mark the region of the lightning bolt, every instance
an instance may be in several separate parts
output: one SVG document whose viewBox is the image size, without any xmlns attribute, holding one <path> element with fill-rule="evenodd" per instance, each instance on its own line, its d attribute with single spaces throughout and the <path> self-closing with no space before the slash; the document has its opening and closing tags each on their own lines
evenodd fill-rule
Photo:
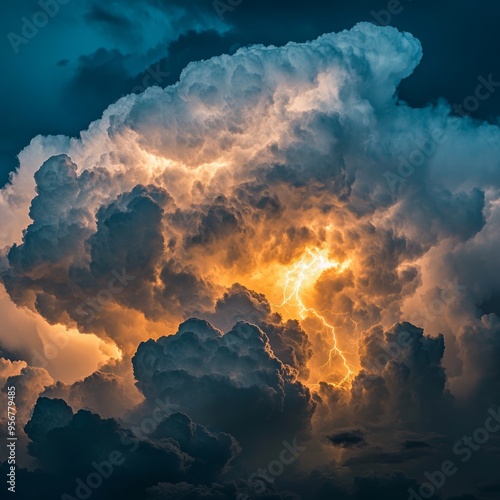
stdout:
<svg viewBox="0 0 500 500">
<path fill-rule="evenodd" d="M 328 259 L 323 252 L 306 249 L 306 251 L 300 260 L 287 272 L 283 293 L 283 302 L 278 306 L 286 309 L 286 305 L 298 308 L 300 318 L 304 319 L 311 316 L 319 319 L 326 328 L 332 333 L 333 345 L 329 352 L 328 360 L 319 369 L 323 369 L 332 365 L 334 358 L 338 356 L 342 361 L 345 371 L 345 375 L 339 383 L 334 385 L 341 385 L 350 381 L 356 373 L 350 367 L 344 354 L 338 346 L 335 330 L 334 326 L 328 323 L 325 318 L 312 307 L 307 307 L 302 300 L 304 284 L 313 280 L 326 270 L 334 268 L 341 272 L 349 266 L 350 260 L 342 263 Z"/>
</svg>

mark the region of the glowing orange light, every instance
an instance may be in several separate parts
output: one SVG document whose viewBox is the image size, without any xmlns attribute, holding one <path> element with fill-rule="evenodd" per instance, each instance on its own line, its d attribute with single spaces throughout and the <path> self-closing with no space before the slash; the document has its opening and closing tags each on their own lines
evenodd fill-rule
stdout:
<svg viewBox="0 0 500 500">
<path fill-rule="evenodd" d="M 328 359 L 320 368 L 321 369 L 331 366 L 335 357 L 338 356 L 342 361 L 345 371 L 345 375 L 337 385 L 341 385 L 351 380 L 356 373 L 350 367 L 342 350 L 339 348 L 334 326 L 328 323 L 326 319 L 312 307 L 306 306 L 303 301 L 304 289 L 316 282 L 320 275 L 325 271 L 333 268 L 340 272 L 344 271 L 350 264 L 349 260 L 342 263 L 329 259 L 326 251 L 317 249 L 313 250 L 307 249 L 299 261 L 287 272 L 283 293 L 283 300 L 281 304 L 276 306 L 287 310 L 287 306 L 298 308 L 298 312 L 301 319 L 309 317 L 314 317 L 320 320 L 325 327 L 331 332 L 333 340 L 333 347 L 330 349 Z"/>
</svg>

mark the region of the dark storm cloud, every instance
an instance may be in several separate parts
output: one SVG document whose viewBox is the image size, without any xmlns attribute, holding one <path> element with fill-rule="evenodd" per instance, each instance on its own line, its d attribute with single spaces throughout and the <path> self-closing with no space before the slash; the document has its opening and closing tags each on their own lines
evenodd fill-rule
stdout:
<svg viewBox="0 0 500 500">
<path fill-rule="evenodd" d="M 371 500 L 381 498 L 388 500 L 403 500 L 408 498 L 408 488 L 416 485 L 416 482 L 410 478 L 401 473 L 362 475 L 356 477 L 351 488 L 347 488 L 343 485 L 341 480 L 333 474 L 326 473 L 323 471 L 315 470 L 307 477 L 294 481 L 287 481 L 285 485 L 297 492 L 302 499 L 328 500 L 333 498 L 343 500 Z M 439 496 L 434 499 L 439 500 Z"/>
<path fill-rule="evenodd" d="M 380 327 L 374 327 L 367 332 L 360 343 L 361 365 L 366 371 L 359 374 L 353 383 L 353 398 L 351 404 L 358 405 L 360 412 L 375 418 L 387 418 L 400 420 L 407 429 L 416 428 L 431 429 L 449 425 L 447 417 L 451 412 L 452 397 L 445 388 L 446 378 L 445 371 L 441 364 L 444 351 L 444 340 L 442 336 L 435 338 L 424 336 L 423 330 L 408 323 L 398 323 L 386 332 Z"/>
<path fill-rule="evenodd" d="M 272 193 L 265 184 L 259 183 L 242 183 L 235 191 L 235 195 L 240 202 L 255 209 L 253 217 L 254 221 L 258 221 L 262 218 L 270 218 L 278 217 L 286 210 L 276 193 Z"/>
<path fill-rule="evenodd" d="M 212 302 L 211 297 L 212 292 L 210 284 L 195 275 L 196 273 L 180 263 L 173 260 L 168 260 L 165 264 L 160 273 L 160 278 L 164 286 L 163 290 L 161 293 L 162 300 L 168 307 L 172 307 L 186 312 L 194 310 L 199 307 L 211 305 Z"/>
<path fill-rule="evenodd" d="M 30 215 L 33 220 L 26 233 L 24 243 L 19 246 L 14 245 L 9 254 L 9 262 L 18 275 L 17 279 L 7 274 L 4 282 L 7 288 L 23 305 L 33 305 L 53 322 L 64 321 L 64 314 L 69 313 L 77 321 L 83 323 L 85 316 L 81 311 L 82 300 L 78 296 L 77 289 L 84 290 L 92 296 L 105 288 L 115 262 L 120 261 L 119 273 L 123 280 L 122 264 L 126 262 L 133 277 L 141 275 L 137 280 L 138 286 L 152 279 L 151 269 L 163 250 L 163 238 L 157 227 L 162 210 L 159 203 L 168 203 L 168 194 L 162 190 L 152 189 L 150 196 L 146 188 L 138 187 L 130 193 L 121 195 L 115 202 L 101 209 L 97 215 L 97 230 L 93 235 L 89 227 L 93 221 L 85 202 L 94 181 L 94 174 L 76 175 L 76 167 L 65 155 L 49 159 L 36 174 L 37 194 L 31 205 Z M 142 237 L 135 238 L 136 246 L 132 246 L 128 231 L 133 227 L 143 228 Z M 92 261 L 89 269 L 81 267 L 84 261 L 82 257 L 88 247 Z M 47 281 L 48 275 L 54 272 L 60 275 L 59 279 Z M 54 203 L 57 194 L 60 204 Z M 72 281 L 78 283 L 77 287 L 72 287 Z M 29 286 L 33 294 L 26 293 Z"/>
<path fill-rule="evenodd" d="M 71 385 L 67 385 L 59 382 L 45 389 L 41 396 L 53 399 L 58 398 L 64 399 L 73 409 L 85 409 L 98 414 L 104 418 L 108 418 L 114 415 L 122 415 L 137 404 L 138 397 L 137 393 L 130 388 L 124 378 L 114 374 L 100 371 L 97 371 L 82 380 L 78 381 Z"/>
<path fill-rule="evenodd" d="M 307 123 L 297 123 L 292 129 L 293 137 L 292 141 L 283 151 L 277 146 L 273 146 L 273 153 L 282 158 L 282 162 L 265 166 L 262 176 L 272 184 L 283 182 L 295 188 L 298 196 L 307 188 L 308 193 L 325 190 L 336 195 L 340 201 L 348 200 L 351 194 L 355 176 L 353 172 L 348 172 L 345 162 L 345 157 L 353 145 L 352 140 L 343 128 L 339 115 L 327 116 L 321 113 L 312 113 Z M 328 206 L 323 208 L 328 211 Z M 324 147 L 325 142 L 328 146 Z"/>
<path fill-rule="evenodd" d="M 36 173 L 37 195 L 31 204 L 30 213 L 33 222 L 28 228 L 22 245 L 13 245 L 8 256 L 12 270 L 3 273 L 3 281 L 7 289 L 19 303 L 37 310 L 53 323 L 68 321 L 68 316 L 85 330 L 98 328 L 111 333 L 105 305 L 116 302 L 126 308 L 139 309 L 148 317 L 157 318 L 162 316 L 163 305 L 178 303 L 179 310 L 185 310 L 189 303 L 193 309 L 210 303 L 211 290 L 201 279 L 192 274 L 187 267 L 171 258 L 164 262 L 165 246 L 162 217 L 165 210 L 174 210 L 175 206 L 171 197 L 164 189 L 152 186 L 147 187 L 139 185 L 99 208 L 95 216 L 95 233 L 90 229 L 94 222 L 89 210 L 89 196 L 93 203 L 99 195 L 93 188 L 101 189 L 109 183 L 109 175 L 103 172 L 98 173 L 85 171 L 79 177 L 76 173 L 76 166 L 64 155 L 49 159 Z M 158 268 L 160 286 L 155 289 Z"/>
<path fill-rule="evenodd" d="M 61 399 L 54 399 L 40 398 L 37 402 L 32 417 L 25 427 L 25 431 L 32 441 L 31 448 L 35 456 L 37 453 L 36 449 L 38 445 L 47 443 L 47 434 L 53 429 L 67 426 L 71 421 L 73 417 L 73 413 L 70 407 Z"/>
<path fill-rule="evenodd" d="M 9 254 L 9 261 L 14 268 L 24 268 L 24 272 L 29 272 L 36 268 L 40 263 L 47 260 L 54 262 L 61 260 L 69 253 L 77 252 L 77 246 L 81 239 L 77 237 L 77 233 L 83 231 L 82 222 L 86 215 L 83 210 L 76 209 L 70 205 L 78 194 L 79 188 L 75 165 L 66 157 L 62 155 L 49 159 L 35 174 L 38 196 L 34 198 L 30 210 L 30 216 L 33 220 L 33 224 L 29 227 L 22 247 L 13 247 Z M 56 202 L 56 192 L 60 201 L 60 203 Z"/>
<path fill-rule="evenodd" d="M 412 440 L 408 440 L 403 443 L 403 448 L 406 449 L 411 449 L 428 448 L 429 446 L 428 442 L 422 441 Z"/>
<path fill-rule="evenodd" d="M 293 372 L 273 355 L 267 336 L 256 326 L 242 322 L 236 324 L 231 330 L 224 334 L 205 321 L 191 319 L 179 326 L 179 331 L 174 335 L 142 343 L 133 359 L 134 372 L 139 388 L 149 400 L 167 397 L 186 411 L 190 417 L 204 425 L 222 428 L 234 435 L 247 451 L 265 453 L 260 443 L 267 442 L 265 448 L 274 449 L 270 444 L 301 432 L 307 432 L 314 407 L 309 390 L 295 379 Z"/>
<path fill-rule="evenodd" d="M 239 284 L 233 284 L 231 288 L 218 299 L 215 306 L 215 310 L 213 314 L 206 315 L 206 319 L 222 330 L 228 330 L 239 321 L 245 321 L 257 325 L 261 324 L 272 315 L 271 307 L 265 295 L 250 290 Z"/>
<path fill-rule="evenodd" d="M 240 451 L 238 443 L 231 435 L 223 433 L 213 434 L 202 426 L 193 422 L 185 414 L 175 413 L 162 421 L 151 435 L 152 439 L 159 440 L 163 438 L 174 440 L 184 452 L 196 459 L 191 468 L 192 477 L 201 482 L 211 482 Z"/>
<path fill-rule="evenodd" d="M 148 489 L 148 495 L 146 500 L 156 500 L 181 499 L 188 500 L 193 499 L 216 500 L 227 500 L 251 498 L 255 495 L 256 485 L 250 481 L 238 480 L 240 481 L 227 481 L 221 484 L 217 483 L 207 486 L 202 485 L 198 486 L 187 483 L 170 484 L 166 483 L 161 483 Z M 262 482 L 258 482 L 259 492 L 258 498 L 265 500 L 298 500 L 297 495 L 291 492 L 281 492 L 271 481 L 264 486 Z"/>
<path fill-rule="evenodd" d="M 482 494 L 488 495 L 492 497 L 498 496 L 500 493 L 500 483 L 496 482 L 491 482 L 487 484 L 481 484 L 477 486 L 478 491 Z"/>
<path fill-rule="evenodd" d="M 8 387 L 16 387 L 16 402 L 18 410 L 16 417 L 18 426 L 22 427 L 27 421 L 31 414 L 31 410 L 39 395 L 44 389 L 52 384 L 53 380 L 45 369 L 28 366 L 21 369 L 20 373 L 12 376 L 8 377 L 2 389 L 5 394 Z"/>
<path fill-rule="evenodd" d="M 312 355 L 311 343 L 297 320 L 288 320 L 284 322 L 279 314 L 271 312 L 271 307 L 266 297 L 239 284 L 234 284 L 221 298 L 217 300 L 214 313 L 205 314 L 204 317 L 226 332 L 239 321 L 244 321 L 256 325 L 267 335 L 274 354 L 284 363 L 298 370 L 301 375 L 308 376 L 307 363 Z"/>
<path fill-rule="evenodd" d="M 232 497 L 236 498 L 239 490 L 237 488 L 235 484 L 231 485 L 213 485 L 212 487 L 202 486 L 197 486 L 187 483 L 180 483 L 176 484 L 168 483 L 161 483 L 153 487 L 149 488 L 148 493 L 147 500 L 163 500 L 169 498 L 183 499 L 196 498 L 204 499 L 217 498 L 223 499 Z"/>
<path fill-rule="evenodd" d="M 210 206 L 202 208 L 199 214 L 196 214 L 198 219 L 196 233 L 187 239 L 186 245 L 200 245 L 207 246 L 214 242 L 218 243 L 225 238 L 240 233 L 244 236 L 245 230 L 250 231 L 250 228 L 245 228 L 241 215 L 236 208 L 232 207 L 224 196 L 218 196 Z"/>
<path fill-rule="evenodd" d="M 334 434 L 327 436 L 327 439 L 335 446 L 339 446 L 348 448 L 355 446 L 361 446 L 364 444 L 365 440 L 364 434 L 362 430 L 358 429 L 347 429 L 338 431 Z"/>
<path fill-rule="evenodd" d="M 12 420 L 11 413 L 6 410 L 11 408 L 12 398 L 8 399 L 8 395 L 12 395 L 12 388 L 15 387 L 15 397 L 14 401 L 16 405 L 15 422 L 15 434 L 18 450 L 25 450 L 27 445 L 27 438 L 23 430 L 23 427 L 31 416 L 32 409 L 39 395 L 45 388 L 53 383 L 53 380 L 45 369 L 26 366 L 26 362 L 9 362 L 0 357 L 0 405 L 6 409 L 5 413 L 0 418 L 0 436 L 7 444 L 9 436 L 8 427 Z M 0 462 L 7 459 L 9 455 L 9 449 L 5 446 L 0 452 Z M 22 451 L 17 454 L 19 459 L 17 463 L 24 465 L 23 455 Z"/>
<path fill-rule="evenodd" d="M 61 399 L 39 398 L 31 419 L 26 426 L 26 432 L 31 441 L 28 448 L 31 455 L 36 457 L 39 471 L 28 474 L 26 487 L 19 486 L 21 498 L 28 498 L 27 489 L 37 484 L 42 495 L 60 495 L 64 493 L 75 496 L 75 490 L 89 475 L 98 471 L 100 465 L 105 468 L 113 456 L 115 466 L 111 474 L 103 474 L 102 485 L 92 493 L 95 498 L 103 499 L 119 494 L 121 498 L 132 499 L 144 495 L 147 488 L 161 482 L 175 482 L 188 481 L 198 484 L 215 479 L 239 451 L 238 443 L 228 434 L 211 432 L 179 413 L 168 416 L 157 427 L 155 433 L 146 437 L 136 438 L 130 430 L 121 427 L 114 419 L 103 419 L 98 415 L 82 410 L 74 414 L 70 407 Z M 47 488 L 48 477 L 52 480 L 50 488 Z"/>
<path fill-rule="evenodd" d="M 19 354 L 8 349 L 0 344 L 0 358 L 7 360 L 14 361 L 18 361 L 22 359 L 19 355 Z"/>
<path fill-rule="evenodd" d="M 167 306 L 182 311 L 210 303 L 211 288 L 185 265 L 172 258 L 164 261 L 165 251 L 169 242 L 165 241 L 163 230 L 163 211 L 174 210 L 175 206 L 169 194 L 163 188 L 136 186 L 131 192 L 121 196 L 109 206 L 100 210 L 97 214 L 97 231 L 88 241 L 91 259 L 90 272 L 75 269 L 73 276 L 77 282 L 86 284 L 97 292 L 99 283 L 103 289 L 109 279 L 110 270 L 125 269 L 129 283 L 126 288 L 116 296 L 124 306 L 141 310 L 147 317 L 158 318 L 163 314 L 162 307 Z M 159 287 L 154 287 L 158 269 Z"/>
<path fill-rule="evenodd" d="M 480 321 L 472 321 L 464 325 L 461 337 L 460 342 L 467 346 L 469 354 L 468 361 L 474 368 L 479 375 L 474 382 L 474 393 L 473 397 L 478 408 L 482 411 L 496 404 L 498 400 L 497 395 L 500 388 L 500 367 L 498 363 L 498 358 L 500 354 L 500 346 L 498 340 L 500 336 L 500 320 L 498 316 L 494 314 L 483 315 Z"/>
<path fill-rule="evenodd" d="M 252 47 L 226 57 L 187 66 L 180 83 L 163 91 L 156 89 L 122 99 L 78 141 L 36 138 L 26 154 L 34 171 L 54 147 L 72 153 L 47 159 L 35 176 L 38 194 L 32 201 L 28 228 L 20 217 L 15 235 L 6 241 L 9 258 L 2 258 L 2 279 L 13 301 L 39 311 L 49 322 L 61 322 L 114 339 L 131 352 L 140 340 L 171 332 L 162 322 L 197 311 L 226 333 L 201 320 L 188 320 L 175 335 L 141 343 L 133 360 L 137 385 L 147 399 L 134 415 L 152 408 L 158 398 L 169 397 L 182 413 L 161 424 L 157 435 L 141 439 L 135 459 L 101 491 L 141 495 L 148 486 L 152 494 L 231 495 L 235 485 L 218 476 L 236 453 L 235 438 L 243 449 L 238 462 L 261 468 L 275 459 L 284 438 L 305 437 L 312 461 L 327 461 L 324 474 L 315 473 L 292 488 L 307 498 L 402 498 L 414 481 L 399 473 L 359 477 L 359 470 L 398 471 L 420 478 L 464 427 L 475 428 L 473 416 L 493 403 L 498 390 L 498 316 L 482 314 L 479 306 L 497 293 L 497 191 L 498 128 L 452 118 L 445 104 L 417 111 L 393 99 L 400 80 L 411 74 L 421 57 L 420 43 L 410 35 L 362 24 L 347 33 L 325 36 L 309 44 L 291 44 L 283 48 Z M 311 327 L 275 314 L 265 296 L 240 285 L 221 286 L 212 274 L 227 273 L 221 283 L 252 269 L 254 254 L 262 257 L 259 263 L 292 264 L 308 246 L 329 250 L 340 261 L 354 261 L 342 272 L 328 268 L 315 282 L 313 302 L 335 318 L 335 329 L 355 357 L 357 344 L 363 370 L 354 377 L 351 390 L 326 383 L 327 375 L 321 372 L 318 398 L 302 382 L 313 351 L 328 354 L 332 343 Z M 47 470 L 61 469 L 67 485 L 88 466 L 90 447 L 115 447 L 127 424 L 101 418 L 113 414 L 119 402 L 110 398 L 110 406 L 93 397 L 115 391 L 119 378 L 100 374 L 68 387 L 55 386 L 45 391 L 99 412 L 79 411 L 66 423 L 67 407 L 41 401 L 27 430 L 33 442 L 30 448 Z M 425 137 L 435 125 L 451 134 L 441 148 L 393 192 L 386 185 L 383 173 L 402 154 L 411 153 L 413 137 Z M 431 333 L 402 320 L 408 301 L 433 302 L 442 292 L 439 280 L 458 277 L 470 286 L 430 324 Z M 45 372 L 30 367 L 16 381 L 29 397 L 21 399 L 29 413 L 34 394 L 51 382 Z M 477 469 L 489 474 L 499 454 L 494 439 L 482 451 L 488 457 L 453 481 L 469 481 Z M 15 191 L 0 199 L 26 217 Z M 45 431 L 40 423 L 44 419 L 65 424 Z M 71 462 L 69 449 L 81 449 L 81 456 Z M 20 180 L 17 185 L 23 196 L 33 198 Z M 334 474 L 341 467 L 347 492 Z M 137 318 L 158 324 L 149 331 Z M 446 376 L 445 362 L 454 367 L 454 377 Z M 40 384 L 34 392 L 26 389 L 34 379 Z M 203 475 L 211 456 L 214 469 Z M 117 293 L 113 279 L 125 281 Z M 277 497 L 289 487 L 279 483 Z"/>
<path fill-rule="evenodd" d="M 203 60 L 220 54 L 235 52 L 231 48 L 237 38 L 225 34 L 221 34 L 214 30 L 202 31 L 189 30 L 185 33 L 181 33 L 177 39 L 169 43 L 162 44 L 161 48 L 154 51 L 163 54 L 146 65 L 141 61 L 142 68 L 133 71 L 129 66 L 137 66 L 134 55 L 127 51 L 102 47 L 92 53 L 81 55 L 62 96 L 66 107 L 79 115 L 81 123 L 80 128 L 84 128 L 89 122 L 97 119 L 106 107 L 124 95 L 142 92 L 152 86 L 166 87 L 177 82 L 182 71 L 189 62 Z M 128 36 L 129 30 L 119 33 L 123 36 Z M 116 25 L 113 32 L 122 30 Z M 74 100 L 74 95 L 79 95 L 80 99 Z"/>
<path fill-rule="evenodd" d="M 424 228 L 432 213 L 433 227 L 427 238 L 423 239 L 422 243 L 433 243 L 439 238 L 453 237 L 460 241 L 470 239 L 484 227 L 485 221 L 484 213 L 485 203 L 485 194 L 482 190 L 475 188 L 468 192 L 453 193 L 448 190 L 432 190 L 422 198 L 421 193 L 409 194 L 404 203 L 409 209 L 415 207 L 416 197 L 421 201 L 421 205 L 413 212 L 412 221 L 417 227 Z"/>
<path fill-rule="evenodd" d="M 71 80 L 64 92 L 67 109 L 73 113 L 81 113 L 89 122 L 97 117 L 97 110 L 104 109 L 122 95 L 131 93 L 135 83 L 127 68 L 127 56 L 116 49 L 107 49 L 103 47 L 91 54 L 80 56 L 78 63 Z M 75 100 L 74 95 L 79 95 L 79 99 Z"/>
<path fill-rule="evenodd" d="M 363 370 L 355 376 L 348 399 L 337 389 L 322 383 L 320 389 L 321 402 L 318 406 L 317 417 L 324 435 L 331 444 L 344 448 L 345 454 L 342 458 L 343 466 L 352 469 L 353 476 L 367 467 L 373 471 L 373 464 L 379 464 L 376 470 L 387 471 L 396 467 L 410 475 L 433 460 L 444 460 L 453 445 L 453 440 L 460 431 L 461 425 L 454 416 L 458 408 L 446 387 L 446 377 L 442 362 L 444 347 L 443 338 L 425 336 L 422 330 L 408 323 L 400 323 L 385 331 L 380 327 L 373 327 L 360 338 L 360 353 Z"/>
<path fill-rule="evenodd" d="M 116 297 L 125 305 L 131 307 L 136 298 L 135 293 L 141 289 L 141 308 L 148 314 L 152 314 L 151 309 L 148 305 L 151 299 L 151 287 L 156 278 L 155 270 L 164 253 L 165 243 L 162 231 L 162 220 L 163 212 L 173 200 L 162 188 L 137 186 L 129 193 L 125 193 L 107 207 L 102 207 L 97 213 L 97 230 L 88 241 L 91 259 L 90 272 L 75 270 L 74 274 L 77 281 L 86 282 L 97 291 L 96 286 L 103 289 L 109 278 L 110 269 L 125 270 L 127 285 Z"/>
<path fill-rule="evenodd" d="M 487 249 L 481 245 L 482 238 L 478 235 L 467 246 L 455 245 L 448 254 L 444 256 L 441 267 L 445 270 L 453 269 L 458 284 L 471 283 L 469 287 L 462 286 L 459 294 L 455 294 L 456 303 L 452 313 L 459 316 L 462 311 L 471 311 L 474 315 L 461 323 L 457 333 L 457 346 L 468 353 L 463 365 L 454 367 L 459 374 L 470 370 L 477 374 L 469 378 L 469 396 L 474 399 L 474 403 L 469 405 L 469 409 L 476 414 L 474 420 L 479 419 L 481 414 L 492 404 L 497 404 L 493 395 L 498 393 L 499 374 L 497 361 L 499 353 L 498 342 L 499 323 L 498 308 L 498 282 L 494 277 L 498 275 L 498 260 L 492 250 Z M 429 305 L 443 292 L 438 289 L 426 298 Z M 498 229 L 492 227 L 489 232 L 493 241 L 499 241 Z M 496 225 L 498 215 L 495 210 L 492 215 Z"/>
<path fill-rule="evenodd" d="M 96 4 L 92 4 L 89 11 L 85 16 L 87 20 L 95 22 L 104 24 L 111 28 L 115 28 L 130 29 L 133 27 L 133 23 L 125 16 L 118 12 L 114 12 L 110 11 L 107 7 L 103 7 Z"/>
<path fill-rule="evenodd" d="M 393 449 L 389 450 L 389 445 L 372 447 L 371 449 L 363 450 L 363 452 L 348 458 L 343 461 L 343 465 L 354 469 L 366 466 L 370 467 L 370 464 L 376 463 L 383 467 L 395 468 L 402 467 L 418 459 L 420 462 L 431 459 L 437 450 L 432 449 L 428 450 L 415 449 L 411 450 L 405 449 Z"/>
<path fill-rule="evenodd" d="M 356 493 L 355 499 L 360 500 L 369 500 L 376 498 L 384 497 L 388 499 L 406 499 L 408 496 L 408 488 L 414 485 L 414 481 L 400 473 L 395 473 L 388 475 L 358 476 L 355 481 Z"/>
<path fill-rule="evenodd" d="M 149 441 L 141 441 L 135 453 L 125 458 L 127 448 L 123 445 L 119 427 L 113 420 L 102 420 L 97 416 L 84 411 L 75 414 L 68 426 L 54 429 L 47 434 L 45 444 L 35 443 L 37 447 L 31 445 L 30 450 L 43 465 L 45 471 L 65 479 L 64 487 L 69 487 L 72 482 L 70 478 L 77 479 L 81 474 L 85 478 L 92 470 L 92 463 L 101 463 L 109 459 L 110 454 L 116 450 L 122 453 L 122 467 L 116 469 L 110 481 L 105 482 L 100 490 L 96 492 L 98 498 L 106 498 L 107 495 L 116 494 L 130 498 L 141 493 L 146 485 L 151 485 L 160 480 L 178 481 L 187 477 L 186 473 L 192 460 L 180 451 L 173 442 L 166 441 L 156 444 Z M 74 453 L 75 448 L 79 450 L 78 457 Z M 69 492 L 75 491 L 76 483 Z M 136 475 L 140 470 L 140 476 Z"/>
</svg>

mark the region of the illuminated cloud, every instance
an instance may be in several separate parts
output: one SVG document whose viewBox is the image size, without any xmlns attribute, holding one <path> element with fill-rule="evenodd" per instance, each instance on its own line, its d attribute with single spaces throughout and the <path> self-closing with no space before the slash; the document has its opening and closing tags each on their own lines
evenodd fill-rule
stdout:
<svg viewBox="0 0 500 500">
<path fill-rule="evenodd" d="M 257 293 L 239 284 L 235 284 L 216 302 L 215 311 L 204 315 L 204 317 L 222 330 L 227 331 L 239 321 L 246 321 L 259 327 L 267 336 L 274 354 L 284 363 L 298 370 L 301 375 L 307 379 L 308 372 L 307 364 L 312 355 L 311 344 L 307 335 L 297 320 L 287 320 L 285 323 L 280 315 L 272 312 L 271 306 L 265 296 Z"/>
<path fill-rule="evenodd" d="M 455 432 L 464 432 L 488 410 L 498 391 L 498 270 L 499 127 L 454 116 L 445 101 L 416 110 L 397 100 L 397 85 L 412 73 L 422 57 L 421 43 L 409 34 L 361 23 L 351 30 L 284 47 L 251 46 L 223 56 L 188 65 L 175 85 L 123 97 L 76 139 L 38 136 L 21 155 L 21 168 L 11 184 L 0 192 L 0 215 L 7 221 L 0 264 L 0 278 L 8 294 L 1 307 L 18 307 L 48 329 L 46 337 L 35 329 L 29 345 L 44 344 L 61 329 L 93 340 L 94 365 L 75 370 L 62 355 L 49 368 L 59 382 L 87 378 L 72 385 L 43 383 L 35 392 L 63 398 L 77 409 L 89 408 L 102 416 L 79 410 L 63 428 L 46 431 L 54 450 L 30 436 L 53 470 L 67 451 L 63 440 L 83 446 L 75 431 L 79 425 L 115 445 L 118 431 L 167 395 L 185 416 L 172 418 L 142 445 L 141 467 L 152 496 L 182 492 L 203 495 L 236 485 L 223 480 L 212 486 L 189 482 L 198 444 L 169 441 L 178 429 L 197 429 L 199 442 L 213 444 L 219 470 L 229 463 L 239 441 L 242 469 L 273 459 L 274 444 L 298 435 L 308 440 L 300 484 L 282 482 L 300 492 L 314 477 L 318 495 L 349 495 L 337 484 L 336 467 L 353 483 L 354 498 L 362 499 L 379 490 L 396 496 L 415 483 L 406 476 L 420 474 L 429 450 L 405 443 L 426 443 L 439 457 L 444 456 Z M 379 462 L 381 475 L 359 477 L 355 468 Z M 172 465 L 166 479 L 154 464 L 146 471 L 151 455 Z M 136 382 L 145 399 L 131 389 L 131 376 L 125 372 L 132 358 Z M 308 461 L 334 471 L 311 472 Z M 5 350 L 17 354 L 18 344 L 5 340 Z M 459 412 L 461 422 L 450 426 L 451 410 Z M 103 404 L 92 392 L 116 396 Z M 396 462 L 405 474 L 394 474 L 388 467 Z M 40 399 L 37 412 L 54 404 Z M 208 434 L 220 431 L 228 435 L 215 440 Z M 68 465 L 74 475 L 85 465 Z M 21 348 L 20 358 L 31 363 Z M 95 362 L 96 339 L 100 355 Z"/>
</svg>

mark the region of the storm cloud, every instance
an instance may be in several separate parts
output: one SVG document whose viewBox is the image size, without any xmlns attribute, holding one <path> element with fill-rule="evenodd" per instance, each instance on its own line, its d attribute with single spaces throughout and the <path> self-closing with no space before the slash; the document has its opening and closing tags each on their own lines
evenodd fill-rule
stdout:
<svg viewBox="0 0 500 500">
<path fill-rule="evenodd" d="M 5 379 L 19 384 L 30 461 L 29 482 L 44 485 L 55 475 L 68 492 L 113 450 L 123 450 L 122 436 L 138 444 L 135 452 L 97 494 L 149 495 L 153 498 L 222 498 L 261 493 L 273 498 L 402 498 L 453 453 L 454 443 L 465 433 L 473 433 L 498 403 L 498 282 L 499 126 L 459 116 L 445 100 L 415 109 L 398 98 L 398 88 L 419 66 L 423 46 L 411 34 L 362 22 L 350 30 L 280 47 L 255 45 L 186 66 L 176 84 L 126 95 L 110 107 L 77 138 L 37 136 L 20 156 L 21 166 L 10 185 L 0 191 L 0 210 L 7 227 L 1 241 L 0 279 L 12 305 L 47 327 L 45 336 L 35 329 L 24 349 L 5 344 L 21 361 L 4 361 Z M 34 345 L 46 347 L 61 327 L 100 342 L 101 358 L 82 380 L 63 384 L 56 368 L 73 374 L 61 353 L 43 368 L 32 357 Z M 482 448 L 483 462 L 448 480 L 442 498 L 469 493 L 485 499 L 500 448 L 496 435 Z M 166 399 L 176 410 L 166 412 L 150 434 L 137 436 L 135 428 Z M 93 10 L 92 22 L 117 25 L 126 21 L 107 10 Z M 200 23 L 208 22 L 209 12 L 200 11 Z M 282 467 L 272 479 L 265 474 Z"/>
</svg>

